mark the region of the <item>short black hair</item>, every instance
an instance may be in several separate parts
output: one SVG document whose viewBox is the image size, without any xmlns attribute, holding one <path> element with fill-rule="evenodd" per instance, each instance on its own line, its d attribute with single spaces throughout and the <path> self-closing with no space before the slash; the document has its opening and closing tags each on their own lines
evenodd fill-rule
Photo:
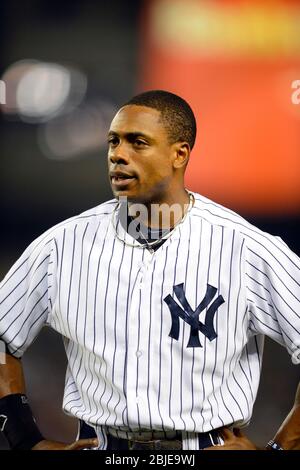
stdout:
<svg viewBox="0 0 300 470">
<path fill-rule="evenodd" d="M 191 149 L 193 148 L 196 137 L 196 120 L 193 111 L 187 102 L 182 98 L 177 95 L 167 91 L 161 90 L 150 90 L 135 96 L 122 105 L 124 106 L 131 105 L 144 106 L 152 108 L 160 111 L 162 121 L 167 131 L 171 144 L 180 141 L 187 141 Z"/>
</svg>

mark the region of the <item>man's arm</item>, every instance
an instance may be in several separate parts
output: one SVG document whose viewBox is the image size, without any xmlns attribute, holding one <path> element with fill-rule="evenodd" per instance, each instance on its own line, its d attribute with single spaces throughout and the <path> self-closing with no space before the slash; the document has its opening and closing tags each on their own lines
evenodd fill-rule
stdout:
<svg viewBox="0 0 300 470">
<path fill-rule="evenodd" d="M 83 439 L 75 442 L 69 445 L 64 443 L 44 439 L 37 428 L 25 395 L 25 382 L 21 360 L 16 358 L 9 354 L 5 354 L 6 364 L 0 364 L 0 427 L 12 449 L 24 448 L 35 450 L 78 450 L 97 446 L 97 440 L 93 439 Z"/>
<path fill-rule="evenodd" d="M 37 427 L 35 422 L 25 394 L 25 382 L 21 360 L 16 358 L 9 354 L 5 354 L 5 363 L 0 365 L 0 428 L 12 449 L 30 449 L 39 442 L 43 441 L 44 439 Z"/>
<path fill-rule="evenodd" d="M 52 228 L 31 243 L 12 267 L 0 284 L 0 318 L 1 360 L 4 342 L 10 345 L 12 351 L 17 351 L 20 355 L 24 353 L 48 321 L 50 303 L 55 301 L 55 292 L 49 289 L 49 275 L 55 275 L 56 257 L 56 245 L 52 236 Z M 97 445 L 93 440 L 79 441 L 70 445 L 45 439 L 39 431 L 28 402 L 21 360 L 12 356 L 6 347 L 5 363 L 0 365 L 0 429 L 5 437 L 11 449 L 56 450 L 54 449 L 73 450 Z"/>
<path fill-rule="evenodd" d="M 278 430 L 273 439 L 270 443 L 274 442 L 279 445 L 282 449 L 287 450 L 300 450 L 300 382 L 299 382 L 295 397 L 294 403 L 292 408 L 288 415 Z M 268 445 L 267 448 L 273 448 Z"/>
<path fill-rule="evenodd" d="M 25 384 L 23 370 L 22 365 L 20 360 L 9 354 L 5 354 L 5 364 L 0 364 L 0 399 L 8 395 L 20 393 L 25 395 Z"/>
<path fill-rule="evenodd" d="M 278 450 L 300 450 L 300 382 L 299 384 L 296 393 L 293 406 L 291 410 L 278 430 L 273 438 L 266 447 L 267 450 L 277 449 Z M 258 450 L 260 449 L 246 437 L 240 430 L 236 429 L 232 431 L 226 428 L 220 429 L 220 433 L 224 441 L 224 445 L 207 448 L 206 450 Z"/>
</svg>

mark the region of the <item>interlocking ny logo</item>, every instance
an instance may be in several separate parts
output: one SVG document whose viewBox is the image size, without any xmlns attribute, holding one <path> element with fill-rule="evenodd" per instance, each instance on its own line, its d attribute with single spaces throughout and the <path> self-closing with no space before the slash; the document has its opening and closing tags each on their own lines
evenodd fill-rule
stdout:
<svg viewBox="0 0 300 470">
<path fill-rule="evenodd" d="M 207 287 L 206 293 L 203 299 L 194 311 L 191 307 L 186 298 L 184 290 L 184 283 L 173 286 L 174 292 L 182 307 L 174 300 L 170 294 L 164 298 L 164 300 L 168 306 L 172 317 L 172 324 L 169 336 L 178 341 L 180 328 L 179 317 L 189 324 L 191 328 L 190 335 L 187 347 L 202 347 L 199 338 L 199 330 L 211 341 L 217 337 L 217 335 L 213 325 L 214 316 L 219 306 L 225 302 L 223 296 L 219 295 L 210 306 L 207 310 L 204 324 L 199 321 L 198 318 L 201 312 L 206 309 L 215 296 L 218 289 L 208 284 Z"/>
</svg>

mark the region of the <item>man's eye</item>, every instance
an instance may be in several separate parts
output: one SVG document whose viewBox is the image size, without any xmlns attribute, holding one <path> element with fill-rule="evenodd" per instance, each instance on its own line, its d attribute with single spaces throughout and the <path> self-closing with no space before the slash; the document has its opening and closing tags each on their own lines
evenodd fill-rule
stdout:
<svg viewBox="0 0 300 470">
<path fill-rule="evenodd" d="M 145 141 L 138 139 L 134 141 L 135 145 L 140 146 L 142 146 L 147 145 Z"/>
<path fill-rule="evenodd" d="M 112 138 L 108 139 L 108 144 L 112 146 L 118 145 L 118 141 L 119 142 L 117 138 L 113 137 L 115 138 Z"/>
</svg>

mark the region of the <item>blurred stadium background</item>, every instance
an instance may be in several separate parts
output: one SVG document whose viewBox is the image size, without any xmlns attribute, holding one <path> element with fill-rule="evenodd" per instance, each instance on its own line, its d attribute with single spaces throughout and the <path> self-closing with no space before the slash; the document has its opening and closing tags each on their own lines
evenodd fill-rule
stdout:
<svg viewBox="0 0 300 470">
<path fill-rule="evenodd" d="M 0 4 L 0 52 L 1 104 L 0 108 L 1 242 L 0 273 L 2 277 L 28 244 L 44 230 L 62 220 L 98 204 L 111 197 L 106 168 L 106 131 L 115 110 L 133 94 L 151 88 L 163 88 L 182 95 L 192 104 L 198 119 L 198 138 L 187 177 L 187 186 L 237 211 L 261 228 L 282 237 L 296 253 L 300 254 L 300 105 L 291 103 L 292 82 L 300 78 L 300 1 L 192 0 L 104 0 L 96 2 L 89 0 L 29 0 L 25 2 L 2 0 Z M 53 439 L 69 441 L 76 436 L 76 421 L 61 412 L 61 403 L 66 363 L 61 340 L 55 333 L 45 329 L 24 357 L 28 394 L 43 433 Z M 289 410 L 299 378 L 299 368 L 295 367 L 282 347 L 267 340 L 261 383 L 252 421 L 246 432 L 260 445 L 265 444 Z"/>
</svg>

